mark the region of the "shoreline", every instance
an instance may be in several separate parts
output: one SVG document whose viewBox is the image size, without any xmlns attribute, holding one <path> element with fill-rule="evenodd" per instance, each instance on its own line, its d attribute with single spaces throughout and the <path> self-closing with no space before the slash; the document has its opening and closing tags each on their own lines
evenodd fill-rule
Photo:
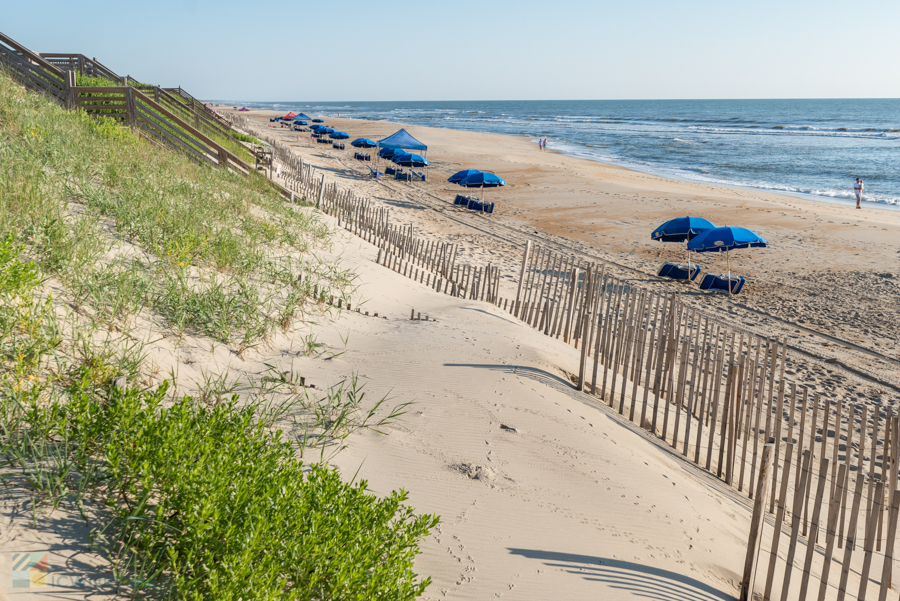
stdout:
<svg viewBox="0 0 900 601">
<path fill-rule="evenodd" d="M 548 151 L 567 156 L 573 159 L 590 161 L 600 165 L 620 168 L 661 178 L 704 185 L 708 185 L 754 191 L 762 193 L 788 196 L 830 204 L 856 206 L 852 193 L 848 193 L 848 197 L 819 195 L 808 192 L 763 187 L 714 179 L 710 181 L 693 178 L 676 173 L 677 169 L 667 169 L 661 166 L 635 164 L 626 160 L 619 161 L 593 157 L 588 153 L 579 151 L 580 146 L 575 142 L 562 142 L 562 146 L 570 146 L 572 149 L 548 147 Z M 326 119 L 343 120 L 364 123 L 392 124 L 398 127 L 419 127 L 431 129 L 439 129 L 479 135 L 502 136 L 522 140 L 535 145 L 537 140 L 526 134 L 495 132 L 472 129 L 465 129 L 436 125 L 419 125 L 409 124 L 399 121 L 389 121 L 374 119 L 364 119 L 353 117 L 332 117 Z M 896 203 L 878 200 L 868 200 L 864 197 L 862 207 L 872 209 L 884 209 L 894 211 L 900 210 L 900 202 Z M 250 110 L 260 113 L 265 112 L 277 117 L 285 113 L 279 111 L 254 108 Z M 213 104 L 217 108 L 231 110 L 232 105 Z"/>
</svg>

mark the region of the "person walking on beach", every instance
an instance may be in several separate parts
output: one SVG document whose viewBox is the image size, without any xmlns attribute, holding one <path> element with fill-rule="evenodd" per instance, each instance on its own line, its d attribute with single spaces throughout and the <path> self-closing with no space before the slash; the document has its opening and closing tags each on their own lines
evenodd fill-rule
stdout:
<svg viewBox="0 0 900 601">
<path fill-rule="evenodd" d="M 864 183 L 860 178 L 856 178 L 856 182 L 854 185 L 854 191 L 856 198 L 856 208 L 861 210 L 861 200 L 864 188 Z"/>
<path fill-rule="evenodd" d="M 539 148 L 542 152 L 543 150 L 543 139 L 539 139 L 538 144 L 539 144 Z"/>
</svg>

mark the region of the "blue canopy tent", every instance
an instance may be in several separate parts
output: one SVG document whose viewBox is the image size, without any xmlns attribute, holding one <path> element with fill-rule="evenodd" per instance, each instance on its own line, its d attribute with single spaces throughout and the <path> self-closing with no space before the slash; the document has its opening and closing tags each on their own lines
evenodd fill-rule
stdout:
<svg viewBox="0 0 900 601">
<path fill-rule="evenodd" d="M 351 146 L 359 148 L 373 148 L 377 146 L 375 142 L 369 139 L 364 138 L 360 138 L 351 142 Z"/>
<path fill-rule="evenodd" d="M 312 118 L 302 113 L 296 115 L 295 119 L 305 120 L 306 121 L 310 121 L 311 119 Z"/>
<path fill-rule="evenodd" d="M 411 135 L 405 129 L 401 129 L 390 136 L 377 142 L 379 149 L 379 156 L 382 158 L 391 158 L 382 155 L 382 151 L 386 149 L 401 150 L 410 150 L 425 151 L 424 158 L 427 159 L 427 145 L 419 141 Z"/>
<path fill-rule="evenodd" d="M 699 235 L 716 227 L 713 223 L 703 218 L 687 216 L 667 221 L 652 232 L 651 239 L 663 242 L 687 242 Z M 683 264 L 669 263 L 664 264 L 658 275 L 665 277 L 671 277 L 675 279 L 686 279 L 691 282 L 699 271 L 699 266 L 695 271 L 691 265 L 690 254 L 688 250 L 688 260 L 686 273 L 683 268 Z"/>
<path fill-rule="evenodd" d="M 730 296 L 732 292 L 729 251 L 746 248 L 767 246 L 767 241 L 756 233 L 745 228 L 735 227 L 719 227 L 699 234 L 687 243 L 688 251 L 699 252 L 725 252 L 728 272 L 728 291 Z"/>
</svg>

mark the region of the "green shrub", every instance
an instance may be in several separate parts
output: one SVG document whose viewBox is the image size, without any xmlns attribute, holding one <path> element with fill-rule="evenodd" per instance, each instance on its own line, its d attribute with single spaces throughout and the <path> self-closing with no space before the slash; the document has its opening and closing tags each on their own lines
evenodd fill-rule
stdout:
<svg viewBox="0 0 900 601">
<path fill-rule="evenodd" d="M 411 567 L 418 543 L 438 521 L 434 516 L 416 516 L 404 503 L 407 494 L 397 491 L 382 499 L 367 493 L 365 481 L 355 484 L 344 483 L 332 468 L 304 465 L 294 457 L 294 447 L 277 432 L 272 433 L 253 407 L 238 407 L 236 400 L 209 407 L 186 398 L 164 408 L 165 387 L 153 393 L 132 391 L 114 394 L 99 406 L 83 398 L 72 403 L 67 418 L 74 439 L 103 441 L 96 448 L 108 471 L 110 505 L 116 514 L 115 539 L 124 545 L 117 566 L 121 576 L 162 587 L 169 597 L 187 599 L 278 599 L 307 600 L 370 599 L 411 600 L 423 592 L 430 579 L 418 580 Z"/>
</svg>

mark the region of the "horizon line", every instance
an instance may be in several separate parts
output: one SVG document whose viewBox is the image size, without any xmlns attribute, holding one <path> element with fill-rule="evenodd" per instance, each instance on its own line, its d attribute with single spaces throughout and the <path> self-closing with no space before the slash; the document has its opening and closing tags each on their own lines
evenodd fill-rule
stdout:
<svg viewBox="0 0 900 601">
<path fill-rule="evenodd" d="M 757 98 L 648 98 L 568 99 L 498 99 L 486 100 L 464 99 L 436 100 L 319 100 L 242 100 L 238 101 L 218 99 L 208 99 L 207 102 L 228 103 L 236 104 L 241 103 L 304 103 L 308 104 L 325 103 L 365 103 L 370 102 L 390 103 L 413 102 L 654 102 L 715 101 L 815 101 L 854 100 L 900 100 L 900 97 L 785 97 L 779 98 L 765 97 Z"/>
</svg>

